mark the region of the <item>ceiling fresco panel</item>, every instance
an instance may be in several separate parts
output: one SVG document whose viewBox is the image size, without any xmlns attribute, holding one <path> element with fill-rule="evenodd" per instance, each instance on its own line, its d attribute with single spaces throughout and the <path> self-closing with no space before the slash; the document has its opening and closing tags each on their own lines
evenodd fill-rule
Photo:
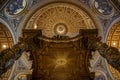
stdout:
<svg viewBox="0 0 120 80">
<path fill-rule="evenodd" d="M 94 0 L 93 5 L 93 7 L 98 14 L 105 16 L 112 15 L 114 11 L 114 9 L 108 0 Z"/>
<path fill-rule="evenodd" d="M 10 2 L 9 3 L 5 9 L 5 13 L 9 16 L 13 17 L 21 13 L 21 11 L 22 13 L 25 8 L 26 8 L 27 2 L 26 0 L 10 0 Z"/>
</svg>

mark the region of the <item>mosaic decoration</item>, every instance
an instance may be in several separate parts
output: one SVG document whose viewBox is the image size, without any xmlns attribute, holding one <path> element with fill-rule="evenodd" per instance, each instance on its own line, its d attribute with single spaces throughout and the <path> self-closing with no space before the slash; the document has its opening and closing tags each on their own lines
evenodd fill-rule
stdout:
<svg viewBox="0 0 120 80">
<path fill-rule="evenodd" d="M 94 2 L 94 6 L 97 10 L 98 12 L 103 14 L 104 15 L 108 15 L 112 14 L 113 9 L 111 5 L 109 4 L 107 0 L 95 0 Z"/>
<path fill-rule="evenodd" d="M 106 39 L 108 45 L 114 47 L 118 48 L 120 52 L 120 22 L 119 22 L 117 23 L 111 28 L 109 33 L 107 37 L 107 41 Z M 120 80 L 120 72 L 119 72 L 111 66 L 109 64 L 109 68 L 111 72 L 112 73 L 115 80 Z"/>
<path fill-rule="evenodd" d="M 39 10 L 34 14 L 33 15 L 27 23 L 27 24 L 26 28 L 29 29 L 34 29 L 39 28 L 37 29 L 42 29 L 43 32 L 42 32 L 44 36 L 48 37 L 52 37 L 56 35 L 57 34 L 61 35 L 65 34 L 65 36 L 74 37 L 79 34 L 79 30 L 82 29 L 95 29 L 95 26 L 91 18 L 81 9 L 80 8 L 70 4 L 62 3 L 56 3 L 54 4 L 50 4 L 44 7 Z"/>
<path fill-rule="evenodd" d="M 27 3 L 26 4 L 26 0 L 11 0 L 11 1 L 5 9 L 6 14 L 11 15 L 11 16 L 16 15 L 22 12 L 25 8 Z"/>
<path fill-rule="evenodd" d="M 16 31 L 18 27 L 24 16 L 20 16 L 20 17 L 9 19 L 10 23 L 12 23 L 13 26 L 15 31 Z"/>
<path fill-rule="evenodd" d="M 115 11 L 113 15 L 111 17 L 107 17 L 107 18 L 99 16 L 98 18 L 99 18 L 101 25 L 102 23 L 104 35 L 104 37 L 107 33 L 107 29 L 108 31 L 109 27 L 113 21 L 119 17 L 120 17 L 120 12 L 116 11 Z"/>
</svg>

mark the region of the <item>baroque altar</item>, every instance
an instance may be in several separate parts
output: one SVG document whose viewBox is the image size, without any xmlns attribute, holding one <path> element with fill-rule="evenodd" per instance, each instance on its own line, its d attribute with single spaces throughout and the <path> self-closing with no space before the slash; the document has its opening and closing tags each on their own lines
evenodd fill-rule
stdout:
<svg viewBox="0 0 120 80">
<path fill-rule="evenodd" d="M 33 67 L 32 65 L 33 71 L 31 80 L 94 80 L 94 72 L 90 72 L 89 70 L 90 64 L 89 58 L 90 60 L 92 57 L 91 52 L 97 50 L 100 54 L 102 56 L 107 59 L 108 63 L 110 64 L 119 71 L 120 71 L 120 66 L 119 68 L 120 62 L 120 55 L 119 50 L 113 47 L 110 47 L 100 41 L 102 39 L 99 37 L 97 37 L 97 33 L 98 34 L 96 29 L 90 29 L 80 30 L 80 31 L 79 35 L 73 38 L 69 38 L 68 36 L 55 35 L 53 38 L 49 38 L 42 35 L 42 31 L 41 30 L 37 30 L 33 29 L 35 30 L 23 30 L 23 36 L 18 43 L 11 48 L 4 50 L 0 53 L 0 64 L 1 62 L 0 69 L 0 75 L 4 74 L 14 63 L 14 61 L 18 59 L 24 51 L 30 52 L 31 56 L 30 58 L 33 60 Z"/>
</svg>

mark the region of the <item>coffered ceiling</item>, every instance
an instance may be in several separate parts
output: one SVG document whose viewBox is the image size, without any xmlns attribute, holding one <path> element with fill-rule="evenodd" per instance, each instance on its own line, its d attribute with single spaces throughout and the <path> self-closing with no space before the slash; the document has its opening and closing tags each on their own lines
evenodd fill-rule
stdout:
<svg viewBox="0 0 120 80">
<path fill-rule="evenodd" d="M 1 51 L 7 48 L 12 46 L 14 42 L 13 43 L 13 39 L 12 36 L 10 32 L 6 27 L 4 24 L 0 23 L 0 51 Z M 2 76 L 2 80 L 8 80 L 8 77 L 11 71 L 11 69 L 10 69 L 3 75 Z"/>
<path fill-rule="evenodd" d="M 13 45 L 13 41 L 12 36 L 10 32 L 6 27 L 6 26 L 1 23 L 0 24 L 0 51 L 4 49 L 12 46 Z"/>
<path fill-rule="evenodd" d="M 117 22 L 119 23 L 114 24 L 112 28 L 111 28 L 107 38 L 107 44 L 110 46 L 118 48 L 120 52 L 120 22 Z M 120 80 L 120 73 L 115 69 L 109 65 L 110 70 L 113 75 L 115 79 L 116 80 Z"/>
</svg>

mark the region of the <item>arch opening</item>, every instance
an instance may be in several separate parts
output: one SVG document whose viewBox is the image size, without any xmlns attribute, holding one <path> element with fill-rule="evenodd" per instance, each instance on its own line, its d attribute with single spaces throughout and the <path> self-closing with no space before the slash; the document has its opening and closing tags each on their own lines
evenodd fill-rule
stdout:
<svg viewBox="0 0 120 80">
<path fill-rule="evenodd" d="M 111 27 L 111 28 L 107 36 L 107 37 L 106 41 L 109 46 L 115 47 L 119 49 L 120 52 L 120 21 L 116 23 Z M 120 72 L 119 72 L 111 66 L 108 64 L 110 71 L 112 74 L 115 80 L 119 80 L 120 78 Z"/>
<path fill-rule="evenodd" d="M 0 21 L 0 51 L 4 50 L 4 49 L 12 47 L 14 43 L 12 35 L 8 28 L 2 23 Z M 1 79 L 3 80 L 7 80 L 9 78 L 12 68 L 10 68 L 4 75 L 3 74 Z"/>
</svg>

